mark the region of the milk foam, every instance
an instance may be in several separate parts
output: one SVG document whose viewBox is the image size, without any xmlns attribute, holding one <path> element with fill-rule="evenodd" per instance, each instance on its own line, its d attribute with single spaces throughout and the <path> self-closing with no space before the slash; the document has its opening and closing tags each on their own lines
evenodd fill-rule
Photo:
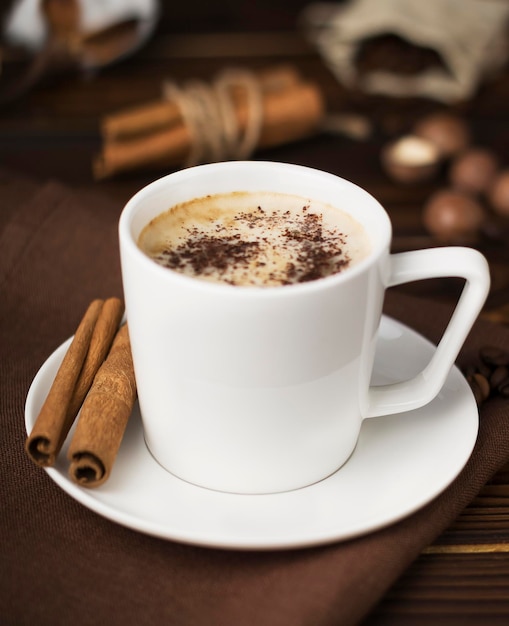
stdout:
<svg viewBox="0 0 509 626">
<path fill-rule="evenodd" d="M 268 192 L 234 192 L 227 194 L 211 195 L 180 204 L 159 215 L 146 226 L 140 235 L 138 245 L 145 253 L 161 265 L 185 274 L 206 280 L 244 286 L 278 286 L 309 281 L 340 272 L 356 264 L 369 254 L 370 247 L 368 238 L 362 226 L 345 212 L 329 205 L 291 195 Z"/>
</svg>

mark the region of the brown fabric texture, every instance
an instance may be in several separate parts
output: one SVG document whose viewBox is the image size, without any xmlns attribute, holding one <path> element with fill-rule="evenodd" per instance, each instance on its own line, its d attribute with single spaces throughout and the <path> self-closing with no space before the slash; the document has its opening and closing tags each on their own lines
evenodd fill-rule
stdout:
<svg viewBox="0 0 509 626">
<path fill-rule="evenodd" d="M 0 177 L 0 201 L 11 209 L 0 220 L 0 474 L 0 623 L 10 625 L 155 625 L 338 625 L 358 624 L 423 548 L 435 539 L 474 497 L 485 482 L 509 459 L 509 404 L 501 399 L 489 400 L 482 408 L 479 438 L 470 461 L 455 482 L 431 504 L 398 523 L 355 540 L 312 549 L 264 552 L 227 551 L 184 545 L 147 536 L 108 521 L 73 500 L 51 481 L 44 471 L 31 463 L 24 453 L 24 402 L 31 380 L 48 355 L 73 332 L 91 299 L 122 295 L 117 242 L 117 222 L 121 207 L 97 193 L 79 194 L 52 181 L 44 185 L 26 184 L 4 173 Z M 408 324 L 436 342 L 450 313 L 450 308 L 390 292 L 385 312 Z M 509 330 L 478 321 L 465 346 L 459 363 L 469 363 L 482 343 L 495 343 L 509 349 Z"/>
</svg>

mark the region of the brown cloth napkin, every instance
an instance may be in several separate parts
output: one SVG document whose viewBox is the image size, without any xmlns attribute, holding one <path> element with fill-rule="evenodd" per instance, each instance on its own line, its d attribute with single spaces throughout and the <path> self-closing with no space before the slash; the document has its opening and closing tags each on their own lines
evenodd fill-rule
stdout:
<svg viewBox="0 0 509 626">
<path fill-rule="evenodd" d="M 39 186 L 4 173 L 0 175 L 0 228 L 0 476 L 0 623 L 12 625 L 87 625 L 94 624 L 151 626 L 155 624 L 224 626 L 273 625 L 357 625 L 423 548 L 445 529 L 509 457 L 509 404 L 500 399 L 489 400 L 483 407 L 478 441 L 470 461 L 455 482 L 432 503 L 399 523 L 357 539 L 318 548 L 265 552 L 229 551 L 183 545 L 146 536 L 102 518 L 68 496 L 24 456 L 24 400 L 33 377 L 48 355 L 73 332 L 89 301 L 96 297 L 121 296 L 116 226 L 121 207 L 97 194 L 76 193 L 54 182 Z M 449 308 L 395 293 L 388 296 L 386 311 L 436 342 L 450 312 Z M 470 362 L 481 344 L 495 342 L 509 350 L 509 330 L 478 321 L 462 353 L 461 363 Z"/>
</svg>

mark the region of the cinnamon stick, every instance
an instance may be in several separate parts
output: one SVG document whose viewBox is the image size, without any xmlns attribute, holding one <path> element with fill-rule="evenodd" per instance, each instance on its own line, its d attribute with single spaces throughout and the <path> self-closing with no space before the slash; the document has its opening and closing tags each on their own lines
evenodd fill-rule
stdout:
<svg viewBox="0 0 509 626">
<path fill-rule="evenodd" d="M 323 116 L 324 106 L 322 95 L 316 86 L 307 82 L 299 82 L 282 90 L 266 92 L 262 96 L 263 122 L 257 148 L 267 148 L 308 136 L 315 132 Z M 128 141 L 107 141 L 94 164 L 94 171 L 97 178 L 104 178 L 117 173 L 147 166 L 172 167 L 182 164 L 190 153 L 193 139 L 189 128 L 181 122 L 169 128 L 135 138 Z M 239 97 L 234 106 L 238 127 L 241 132 L 245 131 L 248 121 L 249 109 L 246 99 Z"/>
<path fill-rule="evenodd" d="M 72 399 L 68 409 L 69 419 L 74 419 L 78 413 L 86 395 L 90 388 L 96 374 L 99 368 L 105 359 L 109 351 L 120 324 L 124 311 L 124 302 L 118 298 L 112 297 L 105 301 L 93 332 L 89 348 L 78 379 L 76 383 Z"/>
<path fill-rule="evenodd" d="M 84 402 L 68 452 L 68 458 L 71 462 L 69 473 L 72 480 L 80 485 L 87 487 L 96 487 L 104 483 L 108 478 L 117 455 L 124 432 L 136 398 L 136 387 L 127 324 L 124 324 L 117 333 L 108 356 L 96 374 L 91 388 Z"/>
<path fill-rule="evenodd" d="M 52 466 L 75 419 L 84 398 L 100 365 L 104 359 L 112 341 L 123 313 L 123 304 L 118 298 L 112 298 L 105 301 L 98 299 L 93 301 L 89 306 L 77 329 L 72 341 L 59 368 L 32 430 L 25 443 L 25 449 L 29 457 L 39 466 Z"/>
<path fill-rule="evenodd" d="M 166 99 L 161 99 L 105 116 L 101 124 L 101 133 L 106 141 L 111 141 L 131 138 L 141 135 L 155 132 L 183 123 L 182 113 L 178 105 L 173 101 Z M 297 83 L 300 79 L 296 70 L 292 66 L 285 65 L 262 70 L 256 74 L 261 90 L 265 93 L 284 90 Z M 241 90 L 233 90 L 232 94 L 234 98 L 242 97 Z"/>
</svg>

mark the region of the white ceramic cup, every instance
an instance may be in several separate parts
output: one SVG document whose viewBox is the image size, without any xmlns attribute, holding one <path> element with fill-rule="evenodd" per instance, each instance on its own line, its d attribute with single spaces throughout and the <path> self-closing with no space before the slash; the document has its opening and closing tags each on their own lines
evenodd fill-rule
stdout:
<svg viewBox="0 0 509 626">
<path fill-rule="evenodd" d="M 370 194 L 352 183 L 331 174 L 299 166 L 267 162 L 227 162 L 188 168 L 161 178 L 139 191 L 125 206 L 119 224 L 121 263 L 127 315 L 145 438 L 151 453 L 164 468 L 186 481 L 211 489 L 240 493 L 269 493 L 296 489 L 324 479 L 343 465 L 354 451 L 363 419 L 415 409 L 431 401 L 439 392 L 460 349 L 485 300 L 490 285 L 486 259 L 474 249 L 458 247 L 437 248 L 390 255 L 391 225 L 385 210 Z M 277 287 L 236 287 L 204 281 L 161 267 L 143 253 L 136 244 L 139 233 L 150 220 L 176 204 L 206 195 L 234 191 L 267 191 L 288 193 L 328 203 L 350 214 L 364 226 L 373 247 L 369 257 L 340 274 L 301 284 Z M 447 276 L 462 277 L 467 281 L 457 306 L 434 356 L 422 373 L 406 382 L 380 387 L 369 387 L 385 289 L 396 284 L 427 278 Z"/>
</svg>

